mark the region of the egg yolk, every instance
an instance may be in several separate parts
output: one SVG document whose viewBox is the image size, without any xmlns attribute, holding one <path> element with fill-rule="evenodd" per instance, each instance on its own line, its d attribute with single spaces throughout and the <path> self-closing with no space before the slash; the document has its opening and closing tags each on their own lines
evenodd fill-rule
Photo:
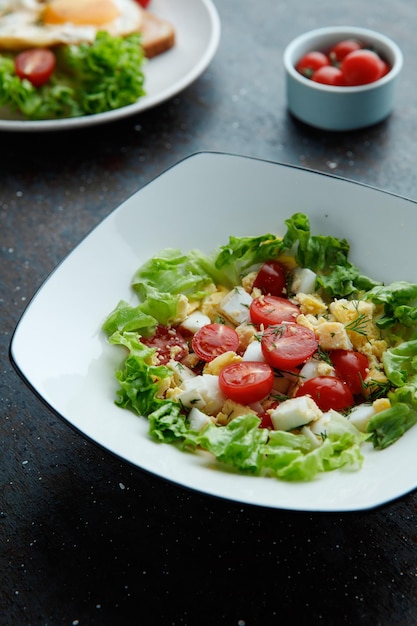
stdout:
<svg viewBox="0 0 417 626">
<path fill-rule="evenodd" d="M 100 26 L 108 23 L 120 16 L 120 12 L 117 6 L 110 0 L 52 0 L 45 9 L 43 15 L 43 22 L 46 24 L 59 24 L 70 23 L 78 25 L 91 25 Z"/>
</svg>

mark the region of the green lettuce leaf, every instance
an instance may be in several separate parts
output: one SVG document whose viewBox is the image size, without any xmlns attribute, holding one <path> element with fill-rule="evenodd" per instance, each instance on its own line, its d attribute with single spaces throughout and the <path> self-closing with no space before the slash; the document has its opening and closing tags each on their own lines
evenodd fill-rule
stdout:
<svg viewBox="0 0 417 626">
<path fill-rule="evenodd" d="M 116 307 L 108 316 L 102 326 L 102 330 L 109 336 L 118 331 L 121 333 L 133 331 L 137 332 L 142 336 L 148 337 L 153 335 L 157 325 L 157 321 L 154 317 L 143 312 L 140 304 L 134 307 L 125 301 L 121 300 Z"/>
<path fill-rule="evenodd" d="M 268 436 L 267 430 L 259 428 L 260 419 L 255 415 L 251 414 L 235 418 L 224 427 L 219 427 L 209 423 L 203 430 L 199 436 L 195 438 L 195 442 L 204 449 L 209 451 L 221 462 L 231 465 L 239 470 L 243 470 L 255 473 L 259 472 L 260 467 L 262 460 L 262 449 L 261 444 L 265 444 Z"/>
<path fill-rule="evenodd" d="M 223 284 L 229 284 L 236 285 L 244 274 L 259 267 L 263 262 L 277 257 L 284 253 L 294 254 L 297 264 L 301 267 L 308 268 L 318 274 L 318 283 L 330 297 L 345 297 L 361 291 L 370 289 L 379 283 L 360 273 L 359 269 L 348 261 L 350 247 L 347 240 L 324 235 L 312 236 L 310 229 L 310 223 L 308 217 L 301 213 L 296 213 L 286 220 L 287 231 L 282 238 L 278 238 L 274 235 L 268 234 L 256 237 L 230 237 L 227 245 L 221 247 L 215 262 L 216 268 L 224 272 Z"/>
<path fill-rule="evenodd" d="M 357 267 L 349 262 L 348 257 L 350 250 L 350 246 L 347 240 L 323 235 L 311 235 L 308 217 L 303 214 L 297 213 L 285 222 L 288 229 L 283 241 L 288 250 L 298 243 L 294 250 L 296 263 L 301 267 L 308 268 L 318 274 L 317 282 L 331 298 L 337 298 L 349 296 L 361 291 L 370 289 L 379 283 L 362 274 Z"/>
<path fill-rule="evenodd" d="M 59 61 L 64 66 L 69 68 L 70 74 L 76 97 L 84 114 L 95 114 L 118 108 L 132 104 L 145 94 L 144 87 L 144 75 L 142 69 L 144 58 L 140 34 L 133 34 L 126 37 L 114 37 L 103 31 L 99 31 L 93 44 L 84 43 L 62 47 Z"/>
<path fill-rule="evenodd" d="M 367 432 L 370 433 L 369 438 L 373 445 L 377 449 L 383 449 L 395 443 L 408 430 L 417 423 L 417 410 L 416 389 L 412 386 L 405 386 L 390 393 L 391 407 L 374 415 L 367 426 Z"/>
<path fill-rule="evenodd" d="M 221 246 L 215 260 L 215 267 L 219 272 L 218 276 L 220 283 L 228 287 L 233 287 L 240 283 L 242 276 L 259 267 L 263 262 L 277 257 L 285 247 L 282 240 L 271 234 L 266 234 L 261 236 L 245 237 L 230 237 L 228 244 Z"/>
<path fill-rule="evenodd" d="M 328 435 L 321 445 L 314 446 L 311 439 L 301 434 L 279 431 L 269 431 L 259 428 L 260 419 L 254 415 L 244 415 L 236 418 L 223 428 L 210 424 L 204 428 L 200 435 L 194 436 L 193 442 L 214 454 L 218 460 L 235 468 L 259 475 L 265 474 L 289 481 L 305 481 L 314 479 L 318 473 L 343 467 L 347 469 L 357 469 L 361 466 L 363 459 L 359 446 L 365 437 L 343 417 L 344 427 L 339 423 L 333 430 L 329 429 Z"/>
<path fill-rule="evenodd" d="M 142 302 L 140 308 L 143 312 L 154 317 L 162 324 L 166 325 L 171 323 L 178 317 L 178 309 L 183 295 L 192 300 L 201 300 L 210 290 L 215 288 L 212 278 L 205 269 L 211 264 L 202 254 L 193 251 L 187 255 L 176 249 L 167 249 L 143 264 L 136 272 L 132 281 L 132 285 Z M 203 261 L 206 268 L 201 267 Z"/>
<path fill-rule="evenodd" d="M 120 388 L 117 392 L 116 404 L 124 408 L 129 408 L 139 415 L 147 416 L 162 407 L 176 410 L 176 402 L 158 397 L 158 381 L 173 375 L 170 369 L 162 365 L 153 366 L 151 358 L 155 351 L 141 343 L 136 333 L 132 332 L 121 333 L 117 331 L 108 339 L 111 344 L 124 346 L 128 350 L 128 354 L 123 364 L 123 368 L 116 371 L 116 377 L 119 382 Z"/>
<path fill-rule="evenodd" d="M 365 294 L 364 298 L 374 303 L 383 305 L 384 309 L 384 314 L 376 322 L 381 329 L 389 328 L 395 325 L 400 324 L 408 328 L 416 326 L 417 320 L 417 284 L 410 283 L 405 281 L 397 281 L 387 285 L 382 285 L 374 287 Z"/>
</svg>

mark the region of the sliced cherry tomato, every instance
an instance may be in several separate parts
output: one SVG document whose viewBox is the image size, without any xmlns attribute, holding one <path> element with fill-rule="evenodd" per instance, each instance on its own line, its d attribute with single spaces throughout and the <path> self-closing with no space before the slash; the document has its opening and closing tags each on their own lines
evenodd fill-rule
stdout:
<svg viewBox="0 0 417 626">
<path fill-rule="evenodd" d="M 265 295 L 254 299 L 253 300 L 250 306 L 250 319 L 255 324 L 260 324 L 269 325 L 280 324 L 283 322 L 295 322 L 297 317 L 300 313 L 299 307 L 285 298 L 274 296 Z"/>
<path fill-rule="evenodd" d="M 234 363 L 228 365 L 221 370 L 219 376 L 219 385 L 224 394 L 233 400 L 242 404 L 250 404 L 263 399 L 271 392 L 273 384 L 274 376 L 272 369 L 268 364 L 261 362 L 242 361 Z"/>
<path fill-rule="evenodd" d="M 35 87 L 39 87 L 47 82 L 50 78 L 54 71 L 56 62 L 55 56 L 50 49 L 36 48 L 19 53 L 15 58 L 15 69 L 16 73 L 20 78 L 29 80 Z"/>
<path fill-rule="evenodd" d="M 263 294 L 267 295 L 282 296 L 284 292 L 285 294 L 287 270 L 281 263 L 272 260 L 264 263 L 260 269 L 256 278 L 253 284 L 253 287 L 259 289 Z"/>
<path fill-rule="evenodd" d="M 323 84 L 335 86 L 345 86 L 344 76 L 340 68 L 333 66 L 323 66 L 313 73 L 312 78 L 313 81 Z"/>
<path fill-rule="evenodd" d="M 313 52 L 306 53 L 299 61 L 296 65 L 296 70 L 307 78 L 311 78 L 312 74 L 320 67 L 331 64 L 328 58 L 323 52 L 317 51 L 311 51 Z"/>
<path fill-rule="evenodd" d="M 363 46 L 359 41 L 352 39 L 346 39 L 348 40 L 343 40 L 334 45 L 331 49 L 329 55 L 331 62 L 336 64 L 341 62 L 349 53 L 362 48 Z"/>
<path fill-rule="evenodd" d="M 336 375 L 346 383 L 353 394 L 356 395 L 361 393 L 363 389 L 362 383 L 367 374 L 369 366 L 368 358 L 364 354 L 355 351 L 338 349 L 331 351 L 329 355 L 335 369 Z"/>
<path fill-rule="evenodd" d="M 384 71 L 384 64 L 380 57 L 374 51 L 362 49 L 350 53 L 342 60 L 341 69 L 345 79 L 346 85 L 353 86 L 366 84 L 374 82 L 380 78 Z"/>
<path fill-rule="evenodd" d="M 157 326 L 155 334 L 151 337 L 147 338 L 141 337 L 140 342 L 150 347 L 156 349 L 157 356 L 159 364 L 165 364 L 171 359 L 179 361 L 189 354 L 188 345 L 184 338 L 173 328 L 169 328 L 162 325 Z"/>
<path fill-rule="evenodd" d="M 193 337 L 192 342 L 192 347 L 197 356 L 204 361 L 209 362 L 218 356 L 228 351 L 237 351 L 239 344 L 239 337 L 234 329 L 223 324 L 212 323 L 204 326 L 197 331 Z"/>
<path fill-rule="evenodd" d="M 313 399 L 322 411 L 326 411 L 333 409 L 337 411 L 344 410 L 354 405 L 354 399 L 352 394 L 346 383 L 336 376 L 317 376 L 306 381 L 296 392 L 296 396 L 301 396 L 308 395 Z"/>
<path fill-rule="evenodd" d="M 318 348 L 318 343 L 313 331 L 305 327 L 295 323 L 284 323 L 284 324 L 268 327 L 262 335 L 261 340 L 262 353 L 265 359 L 272 367 L 282 370 L 289 370 L 305 362 Z"/>
</svg>

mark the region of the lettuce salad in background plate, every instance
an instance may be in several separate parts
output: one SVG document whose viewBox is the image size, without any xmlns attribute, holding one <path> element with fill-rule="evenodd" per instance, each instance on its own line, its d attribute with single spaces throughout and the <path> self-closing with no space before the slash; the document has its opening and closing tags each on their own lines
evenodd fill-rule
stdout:
<svg viewBox="0 0 417 626">
<path fill-rule="evenodd" d="M 144 54 L 140 44 L 141 38 L 138 33 L 124 37 L 114 37 L 103 31 L 97 33 L 95 40 L 92 44 L 85 43 L 78 45 L 60 46 L 55 50 L 56 68 L 49 81 L 37 88 L 28 80 L 19 78 L 15 71 L 14 55 L 6 53 L 0 54 L 0 107 L 6 107 L 23 115 L 25 119 L 32 120 L 58 119 L 97 114 L 132 104 L 145 94 L 143 66 L 144 62 Z"/>
<path fill-rule="evenodd" d="M 176 445 L 189 451 L 200 448 L 213 454 L 219 462 L 255 475 L 267 475 L 290 481 L 312 480 L 318 473 L 340 468 L 359 469 L 363 461 L 362 446 L 366 444 L 382 450 L 392 444 L 417 422 L 417 285 L 404 282 L 383 285 L 363 275 L 349 260 L 349 243 L 343 239 L 311 234 L 308 216 L 299 213 L 286 220 L 287 231 L 282 238 L 269 233 L 255 237 L 233 237 L 210 256 L 193 249 L 186 254 L 177 249 L 168 249 L 144 263 L 134 275 L 132 285 L 139 298 L 136 307 L 122 300 L 106 319 L 103 328 L 111 344 L 122 346 L 126 349 L 126 357 L 116 375 L 119 385 L 116 404 L 148 419 L 150 436 L 157 441 Z M 315 273 L 316 289 L 330 302 L 338 299 L 357 300 L 373 303 L 380 312 L 375 322 L 388 346 L 382 357 L 387 385 L 374 385 L 373 396 L 385 395 L 389 400 L 388 407 L 374 414 L 368 422 L 364 433 L 355 427 L 347 416 L 336 415 L 327 425 L 325 435 L 318 437 L 319 444 L 302 429 L 287 430 L 260 428 L 261 418 L 252 412 L 238 415 L 222 426 L 209 421 L 200 429 L 193 428 L 188 418 L 189 412 L 178 399 L 163 393 L 172 378 L 172 369 L 154 358 L 156 349 L 146 340 L 152 337 L 159 326 L 175 327 L 184 316 L 187 303 L 199 303 L 220 286 L 230 291 L 241 284 L 242 276 L 257 272 L 264 262 L 281 257 L 292 258 L 296 265 Z"/>
</svg>

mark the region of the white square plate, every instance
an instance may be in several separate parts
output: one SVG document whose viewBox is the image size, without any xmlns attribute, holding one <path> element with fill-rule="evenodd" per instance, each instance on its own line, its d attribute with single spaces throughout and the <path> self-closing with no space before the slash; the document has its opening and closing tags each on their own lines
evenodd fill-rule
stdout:
<svg viewBox="0 0 417 626">
<path fill-rule="evenodd" d="M 185 453 L 170 445 L 157 443 L 149 438 L 147 420 L 117 407 L 114 402 L 117 385 L 114 373 L 125 354 L 108 345 L 101 331 L 101 324 L 120 299 L 136 302 L 129 284 L 137 266 L 165 247 L 198 248 L 206 252 L 228 241 L 229 235 L 244 236 L 284 231 L 284 220 L 297 211 L 309 215 L 313 232 L 347 238 L 351 245 L 351 260 L 371 277 L 389 282 L 396 280 L 416 281 L 417 249 L 415 245 L 417 226 L 417 205 L 412 201 L 356 183 L 294 167 L 226 154 L 201 153 L 184 160 L 133 195 L 94 229 L 54 271 L 31 301 L 17 327 L 11 343 L 11 358 L 18 371 L 50 407 L 84 435 L 126 461 L 177 484 L 212 495 L 254 505 L 304 511 L 350 511 L 375 507 L 413 490 L 417 485 L 417 427 L 409 431 L 396 443 L 384 451 L 375 451 L 367 443 L 363 468 L 356 472 L 335 471 L 322 474 L 314 482 L 292 484 L 274 479 L 248 476 L 225 470 L 211 461 L 206 454 Z"/>
</svg>

